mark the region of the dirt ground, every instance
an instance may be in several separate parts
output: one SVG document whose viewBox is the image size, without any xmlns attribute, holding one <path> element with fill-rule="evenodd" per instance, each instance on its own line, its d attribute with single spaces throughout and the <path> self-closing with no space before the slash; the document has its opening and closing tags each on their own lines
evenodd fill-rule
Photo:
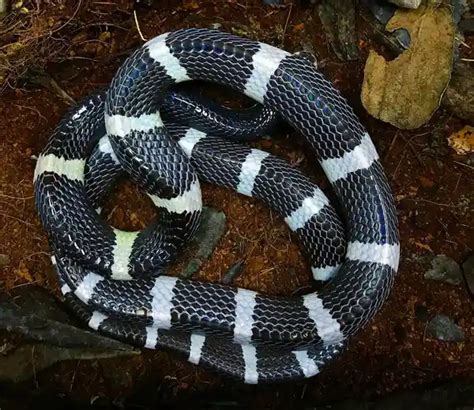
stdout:
<svg viewBox="0 0 474 410">
<path fill-rule="evenodd" d="M 125 398 L 138 406 L 165 400 L 207 396 L 217 400 L 237 401 L 267 408 L 302 401 L 313 405 L 348 398 L 372 397 L 399 389 L 456 378 L 474 380 L 474 339 L 473 304 L 466 289 L 424 279 L 423 275 L 435 254 L 446 254 L 461 263 L 474 248 L 473 222 L 474 181 L 472 167 L 464 163 L 447 144 L 447 136 L 466 125 L 449 113 L 439 109 L 427 125 L 412 131 L 401 131 L 369 116 L 361 105 L 360 98 L 364 61 L 371 47 L 385 53 L 359 17 L 356 36 L 359 40 L 361 60 L 345 63 L 337 60 L 327 43 L 316 11 L 309 1 L 296 5 L 273 8 L 262 6 L 260 1 L 206 1 L 163 1 L 155 6 L 137 5 L 137 17 L 142 33 L 147 39 L 163 32 L 183 27 L 221 25 L 223 30 L 232 31 L 294 51 L 309 43 L 318 57 L 321 69 L 349 101 L 368 130 L 379 152 L 394 194 L 399 215 L 402 256 L 400 268 L 393 292 L 382 310 L 364 331 L 353 338 L 347 351 L 319 376 L 306 381 L 279 386 L 247 387 L 196 367 L 170 353 L 147 351 L 135 358 L 94 361 L 64 362 L 36 375 L 35 380 L 16 386 L 13 390 L 40 389 L 83 400 L 101 397 L 110 399 Z M 0 287 L 8 290 L 20 286 L 42 286 L 57 295 L 57 285 L 49 258 L 47 241 L 34 207 L 32 180 L 35 163 L 34 156 L 39 154 L 56 124 L 69 106 L 51 89 L 20 83 L 16 88 L 2 93 L 0 101 L 0 252 L 9 256 L 10 263 L 0 270 Z M 274 295 L 287 295 L 310 284 L 308 267 L 283 220 L 257 201 L 243 197 L 224 189 L 204 185 L 204 203 L 226 212 L 227 229 L 214 254 L 195 279 L 218 282 L 230 266 L 245 257 L 247 261 L 244 272 L 234 281 L 236 285 Z M 91 25 L 75 33 L 75 44 L 67 60 L 48 65 L 47 71 L 65 92 L 76 100 L 107 84 L 127 54 L 142 43 L 137 31 L 130 2 L 91 2 L 81 15 L 85 22 L 89 16 L 100 16 L 103 25 Z M 143 228 L 154 214 L 149 203 L 142 194 L 139 201 L 132 200 L 138 192 L 131 184 L 124 184 L 108 203 L 108 219 L 121 229 Z M 329 186 L 313 158 L 307 155 L 301 137 L 283 126 L 271 140 L 263 140 L 254 145 L 297 163 L 326 190 Z M 427 319 L 436 314 L 445 314 L 456 321 L 465 333 L 465 342 L 450 343 L 427 339 L 425 332 Z M 461 47 L 461 54 L 469 56 L 469 49 Z M 474 48 L 472 37 L 464 40 Z M 72 6 L 63 12 L 73 12 Z"/>
</svg>

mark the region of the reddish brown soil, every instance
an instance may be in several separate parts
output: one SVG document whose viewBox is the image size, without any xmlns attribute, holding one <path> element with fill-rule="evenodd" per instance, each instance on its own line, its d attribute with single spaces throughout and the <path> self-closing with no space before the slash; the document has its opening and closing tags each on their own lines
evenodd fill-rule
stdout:
<svg viewBox="0 0 474 410">
<path fill-rule="evenodd" d="M 176 28 L 222 23 L 224 30 L 239 29 L 240 33 L 292 50 L 299 50 L 303 41 L 309 42 L 315 49 L 324 72 L 348 99 L 369 131 L 380 154 L 395 196 L 399 214 L 402 248 L 400 272 L 389 300 L 368 327 L 353 339 L 347 352 L 319 376 L 305 382 L 262 388 L 245 387 L 187 363 L 173 354 L 149 351 L 131 359 L 62 363 L 37 375 L 36 384 L 26 383 L 26 387 L 38 386 L 78 398 L 131 396 L 137 403 L 152 402 L 161 396 L 182 398 L 195 393 L 230 399 L 250 401 L 255 405 L 283 404 L 302 399 L 312 403 L 381 394 L 400 388 L 455 377 L 474 378 L 474 324 L 472 320 L 472 304 L 466 289 L 425 280 L 423 276 L 433 256 L 442 252 L 461 263 L 474 247 L 472 228 L 473 168 L 462 164 L 447 144 L 447 137 L 465 124 L 440 109 L 428 124 L 414 131 L 401 131 L 370 117 L 361 106 L 359 95 L 363 76 L 363 63 L 370 48 L 382 49 L 371 41 L 371 33 L 359 28 L 361 61 L 346 63 L 338 61 L 325 40 L 317 13 L 311 5 L 271 8 L 260 6 L 257 0 L 245 3 L 231 0 L 221 3 L 209 1 L 183 1 L 178 8 L 165 1 L 156 8 L 138 7 L 138 19 L 145 38 Z M 39 154 L 52 130 L 69 106 L 50 90 L 25 85 L 2 95 L 0 107 L 0 252 L 10 256 L 10 264 L 0 271 L 0 286 L 4 288 L 39 285 L 57 294 L 56 282 L 49 259 L 46 236 L 38 221 L 33 202 L 32 178 L 35 162 L 32 156 Z M 310 284 L 307 265 L 282 219 L 257 201 L 245 198 L 227 190 L 204 185 L 204 202 L 225 212 L 228 219 L 226 232 L 214 254 L 196 278 L 217 282 L 232 264 L 245 257 L 248 263 L 235 285 L 271 294 L 288 294 Z M 87 42 L 87 47 L 77 48 L 73 58 L 51 66 L 48 71 L 69 95 L 78 99 L 107 84 L 127 53 L 141 43 L 134 25 L 128 2 L 121 1 L 122 7 L 103 2 L 91 7 L 95 13 L 103 13 L 103 20 L 125 28 L 110 27 L 110 36 L 102 43 Z M 109 204 L 109 219 L 121 228 L 141 229 L 152 216 L 150 204 L 144 199 L 132 200 L 137 191 L 131 184 L 126 184 Z M 326 189 L 327 185 L 312 156 L 307 155 L 300 137 L 285 128 L 270 141 L 255 144 L 298 164 Z M 447 343 L 426 339 L 425 334 L 426 322 L 416 315 L 425 306 L 429 318 L 440 312 L 454 319 L 464 330 L 466 337 L 464 343 Z M 103 30 L 95 26 L 81 32 L 84 39 L 97 38 Z M 123 374 L 121 384 L 112 375 Z"/>
</svg>

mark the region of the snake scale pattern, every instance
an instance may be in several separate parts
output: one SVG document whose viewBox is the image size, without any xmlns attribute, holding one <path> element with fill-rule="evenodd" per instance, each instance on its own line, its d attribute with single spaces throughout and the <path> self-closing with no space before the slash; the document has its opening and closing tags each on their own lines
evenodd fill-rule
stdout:
<svg viewBox="0 0 474 410">
<path fill-rule="evenodd" d="M 121 66 L 108 89 L 82 101 L 61 121 L 38 159 L 34 177 L 36 206 L 49 238 L 63 296 L 81 319 L 98 332 L 147 348 L 171 349 L 185 355 L 190 362 L 212 368 L 248 383 L 276 382 L 314 376 L 343 350 L 349 337 L 362 328 L 375 314 L 386 299 L 397 271 L 400 251 L 395 206 L 374 145 L 347 102 L 306 56 L 289 53 L 272 46 L 209 29 L 185 29 L 157 36 L 138 49 Z M 315 279 L 329 282 L 321 290 L 297 297 L 270 297 L 248 290 L 166 276 L 165 267 L 178 255 L 198 225 L 202 206 L 199 179 L 229 187 L 241 194 L 259 198 L 279 212 L 300 241 Z M 228 86 L 259 102 L 264 107 L 247 115 L 259 120 L 254 132 L 261 133 L 279 117 L 299 131 L 314 151 L 338 199 L 342 222 L 321 190 L 295 168 L 273 155 L 219 137 L 228 131 L 226 124 L 207 132 L 198 123 L 180 124 L 166 117 L 166 99 L 171 85 L 195 79 Z M 142 232 L 124 232 L 111 227 L 100 217 L 100 203 L 118 176 L 124 173 L 144 190 L 158 209 L 156 219 Z M 237 131 L 236 138 L 247 139 L 245 132 Z"/>
</svg>

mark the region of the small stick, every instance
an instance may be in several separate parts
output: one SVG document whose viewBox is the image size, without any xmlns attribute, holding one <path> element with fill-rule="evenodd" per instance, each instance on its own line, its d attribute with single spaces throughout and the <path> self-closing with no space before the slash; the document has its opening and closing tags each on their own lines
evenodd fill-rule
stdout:
<svg viewBox="0 0 474 410">
<path fill-rule="evenodd" d="M 136 26 L 139 34 L 142 41 L 146 42 L 147 40 L 143 35 L 141 31 L 137 16 L 136 12 L 137 11 L 133 10 L 133 13 Z"/>
<path fill-rule="evenodd" d="M 284 41 L 288 25 L 289 21 L 292 11 L 293 3 L 290 3 L 289 7 L 289 11 L 287 16 L 284 28 L 282 36 L 282 40 L 281 41 L 283 45 Z"/>
</svg>

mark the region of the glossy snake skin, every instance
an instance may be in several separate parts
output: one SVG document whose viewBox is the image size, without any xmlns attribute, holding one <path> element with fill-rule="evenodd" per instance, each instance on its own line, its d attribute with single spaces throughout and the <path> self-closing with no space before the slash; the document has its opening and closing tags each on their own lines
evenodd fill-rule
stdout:
<svg viewBox="0 0 474 410">
<path fill-rule="evenodd" d="M 164 348 L 180 352 L 192 363 L 207 366 L 248 383 L 273 382 L 314 376 L 341 352 L 348 338 L 363 327 L 379 310 L 391 289 L 398 266 L 399 248 L 396 213 L 390 190 L 371 139 L 343 97 L 317 69 L 310 59 L 258 42 L 207 29 L 185 29 L 155 37 L 131 55 L 119 69 L 106 92 L 89 97 L 72 110 L 59 125 L 38 160 L 35 175 L 36 202 L 41 220 L 48 233 L 64 296 L 78 314 L 90 327 L 110 336 L 148 348 Z M 199 179 L 235 189 L 238 193 L 259 198 L 279 212 L 300 241 L 315 279 L 329 281 L 322 291 L 296 297 L 270 297 L 248 290 L 166 276 L 165 267 L 177 256 L 198 225 L 202 205 Z M 342 223 L 324 194 L 304 175 L 273 155 L 214 136 L 227 126 L 209 131 L 161 118 L 160 109 L 171 85 L 195 79 L 226 85 L 250 97 L 299 131 L 310 145 L 337 196 L 342 215 Z M 145 190 L 159 211 L 155 221 L 142 232 L 122 232 L 108 225 L 99 217 L 101 200 L 118 175 L 124 173 Z M 255 112 L 247 118 L 257 118 L 263 112 Z M 243 132 L 238 138 L 250 137 Z"/>
</svg>

